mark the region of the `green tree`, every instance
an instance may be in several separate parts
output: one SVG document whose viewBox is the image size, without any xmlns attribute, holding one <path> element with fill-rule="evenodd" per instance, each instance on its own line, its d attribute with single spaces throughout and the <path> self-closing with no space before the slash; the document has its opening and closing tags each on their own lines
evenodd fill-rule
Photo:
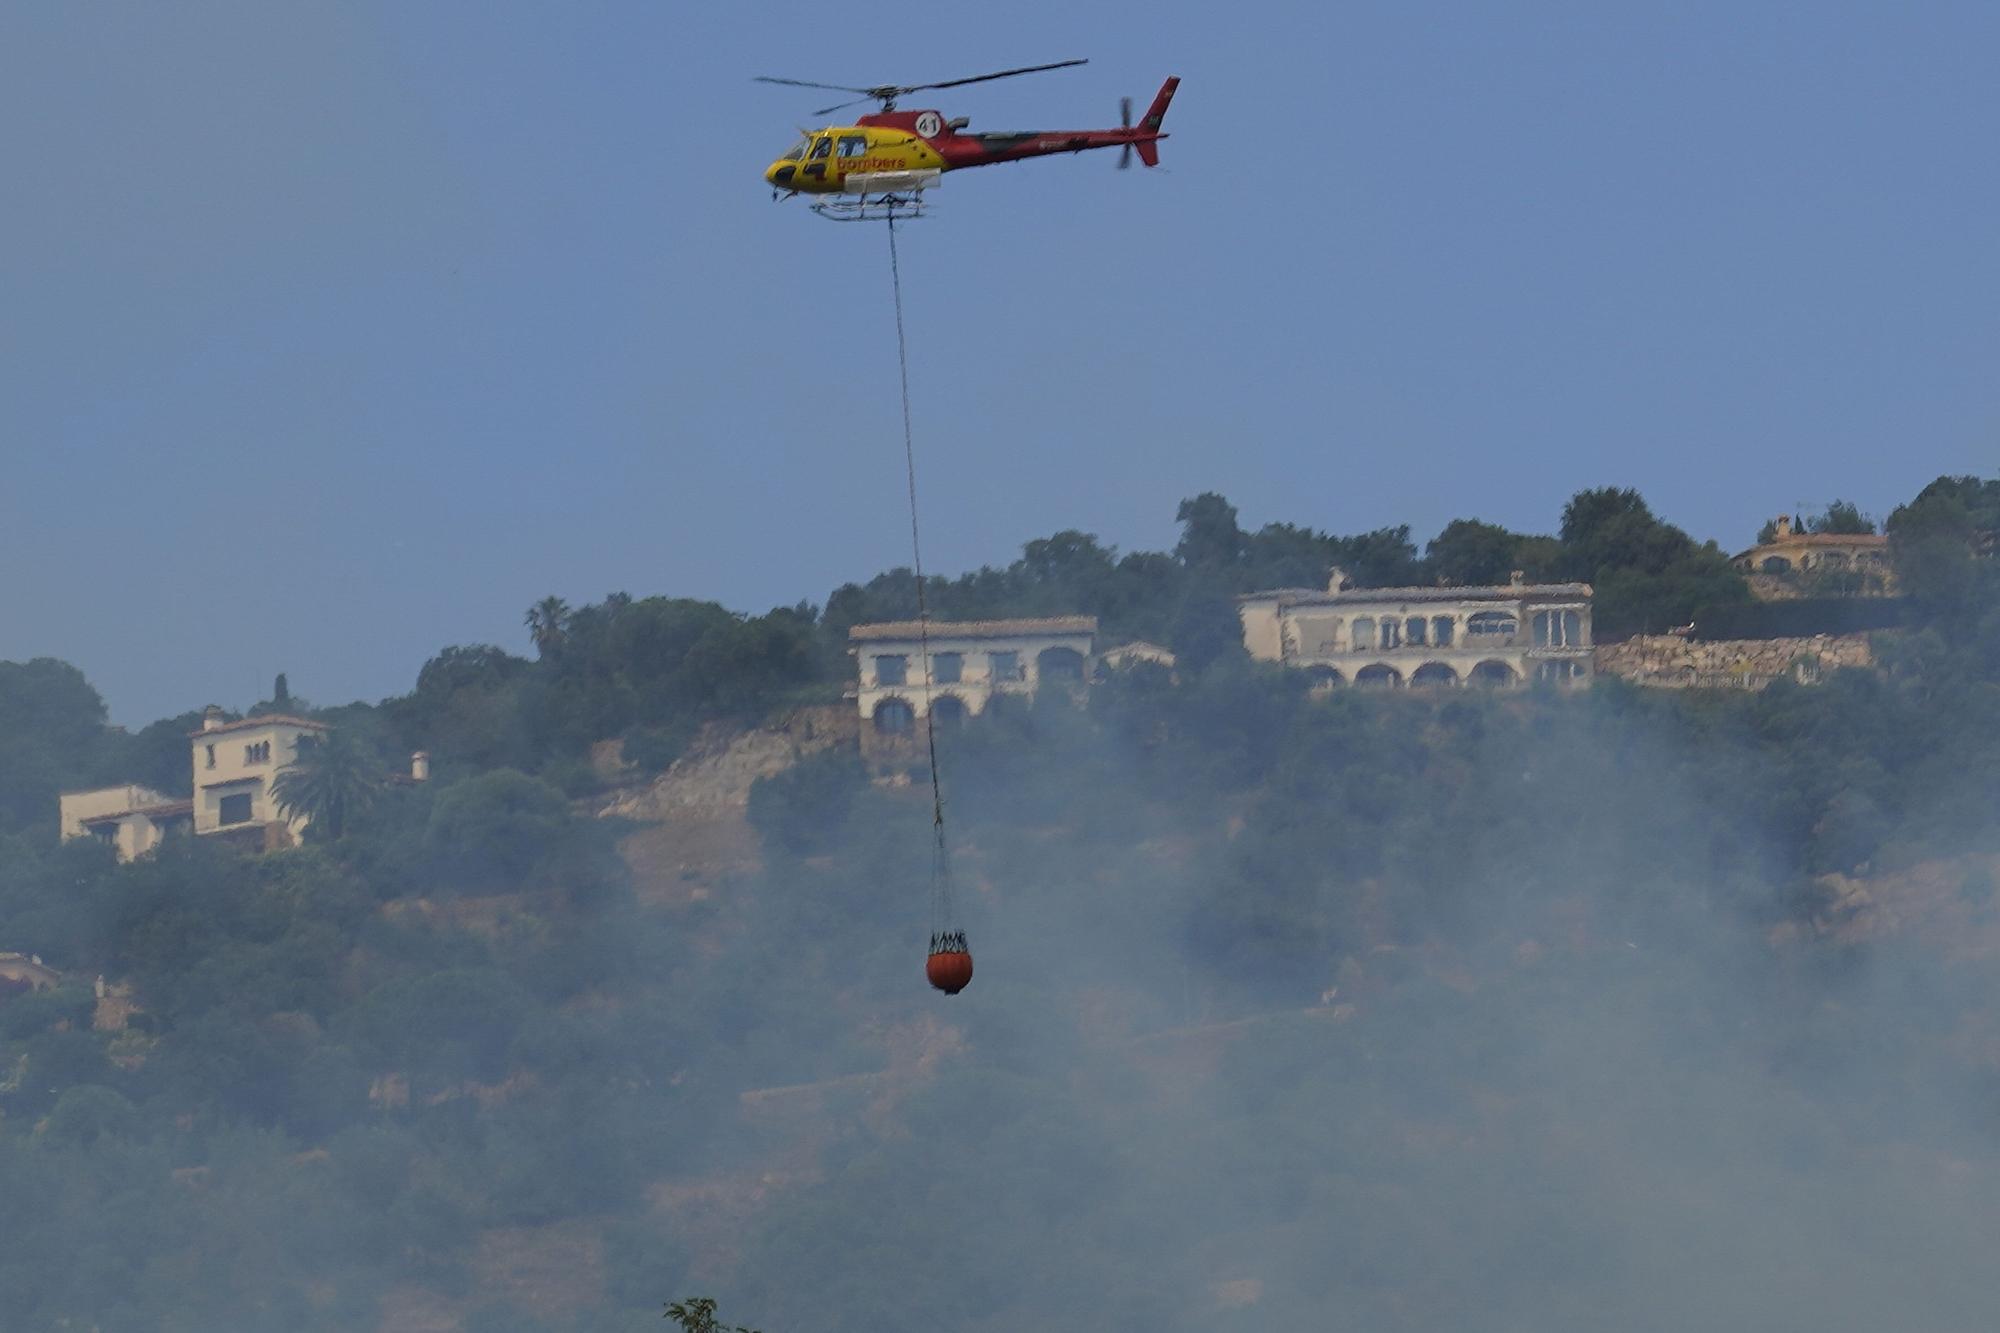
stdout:
<svg viewBox="0 0 2000 1333">
<path fill-rule="evenodd" d="M 837 746 L 806 757 L 778 773 L 757 778 L 750 788 L 747 817 L 767 844 L 774 844 L 800 856 L 837 846 L 858 793 L 867 789 L 868 773 L 857 753 Z"/>
<path fill-rule="evenodd" d="M 757 1330 L 740 1325 L 729 1325 L 719 1322 L 715 1314 L 716 1302 L 710 1298 L 693 1298 L 685 1302 L 675 1302 L 668 1305 L 663 1317 L 673 1320 L 681 1326 L 685 1333 L 757 1333 Z"/>
<path fill-rule="evenodd" d="M 0 735 L 12 736 L 31 734 L 59 744 L 83 746 L 96 738 L 105 724 L 106 706 L 78 668 L 54 658 L 36 658 L 26 663 L 0 662 Z"/>
<path fill-rule="evenodd" d="M 1748 584 L 1713 541 L 1698 545 L 1682 530 L 1658 519 L 1636 490 L 1606 487 L 1578 492 L 1564 508 L 1561 530 L 1562 563 L 1568 576 L 1589 581 L 1595 588 L 1594 623 L 1601 638 L 1613 639 L 1636 633 L 1657 632 L 1693 620 L 1700 609 L 1749 600 Z"/>
<path fill-rule="evenodd" d="M 1242 572 L 1234 585 L 1241 591 L 1286 587 L 1319 588 L 1325 586 L 1329 570 L 1335 563 L 1335 539 L 1307 527 L 1271 522 L 1248 538 Z"/>
<path fill-rule="evenodd" d="M 0 662 L 0 827 L 55 826 L 58 792 L 103 781 L 128 780 L 123 774 L 106 775 L 98 764 L 111 733 L 105 732 L 105 708 L 101 699 L 76 667 L 52 658 L 37 658 L 26 663 Z"/>
<path fill-rule="evenodd" d="M 1806 522 L 1806 529 L 1809 533 L 1835 535 L 1870 535 L 1876 532 L 1876 524 L 1861 512 L 1853 502 L 1835 499 L 1821 514 L 1809 517 Z"/>
<path fill-rule="evenodd" d="M 1115 565 L 1114 553 L 1101 546 L 1094 535 L 1076 530 L 1067 530 L 1027 543 L 1017 567 L 1033 585 L 1075 593 L 1080 602 L 1099 592 L 1111 576 Z"/>
<path fill-rule="evenodd" d="M 1577 492 L 1565 506 L 1559 531 L 1573 575 L 1592 580 L 1604 569 L 1630 569 L 1656 576 L 1695 545 L 1686 533 L 1658 519 L 1636 489 L 1607 487 Z"/>
<path fill-rule="evenodd" d="M 1193 672 L 1200 672 L 1219 662 L 1240 661 L 1246 657 L 1241 620 L 1229 585 L 1216 573 L 1191 580 L 1172 627 L 1169 644 L 1181 664 Z"/>
<path fill-rule="evenodd" d="M 66 1089 L 56 1101 L 49 1114 L 46 1131 L 52 1141 L 88 1147 L 105 1135 L 123 1137 L 132 1134 L 139 1120 L 131 1101 L 115 1090 L 100 1084 L 80 1084 Z"/>
<path fill-rule="evenodd" d="M 1332 540 L 1333 560 L 1358 587 L 1388 587 L 1416 585 L 1425 582 L 1424 571 L 1407 525 L 1396 525 Z"/>
<path fill-rule="evenodd" d="M 449 646 L 424 664 L 413 693 L 386 706 L 408 745 L 430 750 L 439 760 L 485 768 L 504 765 L 533 767 L 540 757 L 534 734 L 523 715 L 535 672 L 532 663 L 490 644 Z"/>
<path fill-rule="evenodd" d="M 1441 582 L 1454 585 L 1488 585 L 1504 583 L 1514 569 L 1529 569 L 1518 553 L 1524 543 L 1530 540 L 1499 526 L 1474 519 L 1457 519 L 1449 523 L 1426 547 L 1426 559 L 1432 575 Z"/>
<path fill-rule="evenodd" d="M 341 837 L 351 819 L 372 807 L 384 782 L 377 758 L 345 732 L 336 730 L 316 736 L 301 736 L 295 761 L 280 772 L 272 784 L 272 795 L 287 818 L 305 818 L 312 827 L 331 840 Z"/>
<path fill-rule="evenodd" d="M 526 612 L 525 623 L 539 655 L 545 658 L 552 656 L 564 645 L 571 621 L 571 609 L 564 599 L 550 594 L 533 606 Z"/>
<path fill-rule="evenodd" d="M 1238 523 L 1236 508 L 1218 493 L 1206 492 L 1181 502 L 1175 518 L 1184 528 L 1174 554 L 1185 566 L 1225 575 L 1234 569 L 1244 552 L 1245 537 Z"/>
<path fill-rule="evenodd" d="M 530 876 L 539 865 L 568 851 L 574 838 L 568 803 L 556 788 L 514 770 L 500 769 L 459 781 L 438 794 L 430 814 L 425 840 L 444 866 L 476 887 L 515 885 Z"/>
<path fill-rule="evenodd" d="M 2000 602 L 2000 570 L 1994 557 L 1977 555 L 1980 546 L 2000 525 L 2000 482 L 1949 476 L 1935 479 L 1909 503 L 1893 510 L 1886 524 L 1898 578 L 1906 592 L 1923 603 L 1941 634 L 1961 644 L 1976 631 L 1984 610 Z"/>
</svg>

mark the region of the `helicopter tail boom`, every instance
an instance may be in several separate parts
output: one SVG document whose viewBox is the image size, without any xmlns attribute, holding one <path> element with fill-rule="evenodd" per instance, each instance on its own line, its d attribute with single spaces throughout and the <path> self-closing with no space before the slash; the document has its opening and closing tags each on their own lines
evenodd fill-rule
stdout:
<svg viewBox="0 0 2000 1333">
<path fill-rule="evenodd" d="M 1141 132 L 1154 137 L 1134 140 L 1133 146 L 1146 167 L 1155 167 L 1159 163 L 1158 138 L 1166 137 L 1160 132 L 1161 124 L 1180 81 L 1176 75 L 1165 80 L 1148 109 L 1135 128 Z"/>
</svg>

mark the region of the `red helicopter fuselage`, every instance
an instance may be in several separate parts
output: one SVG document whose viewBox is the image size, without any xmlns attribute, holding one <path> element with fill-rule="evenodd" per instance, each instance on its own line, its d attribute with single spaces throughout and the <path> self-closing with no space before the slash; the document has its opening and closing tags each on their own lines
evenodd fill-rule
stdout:
<svg viewBox="0 0 2000 1333">
<path fill-rule="evenodd" d="M 793 149 L 768 167 L 764 179 L 778 190 L 810 194 L 869 194 L 891 189 L 920 189 L 946 171 L 1040 156 L 1115 147 L 1129 149 L 1148 167 L 1158 165 L 1158 142 L 1166 137 L 1159 127 L 1180 80 L 1172 76 L 1165 81 L 1144 116 L 1135 124 L 1103 129 L 970 133 L 965 119 L 946 120 L 937 110 L 887 110 L 859 117 L 854 125 L 829 127 L 808 133 Z"/>
</svg>

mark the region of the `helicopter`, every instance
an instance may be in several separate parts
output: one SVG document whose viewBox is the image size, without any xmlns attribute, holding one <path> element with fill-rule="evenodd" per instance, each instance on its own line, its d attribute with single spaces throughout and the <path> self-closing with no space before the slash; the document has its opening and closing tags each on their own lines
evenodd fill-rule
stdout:
<svg viewBox="0 0 2000 1333">
<path fill-rule="evenodd" d="M 970 133 L 968 117 L 945 118 L 936 110 L 898 111 L 897 101 L 910 94 L 1086 64 L 1080 59 L 1020 68 L 930 84 L 853 87 L 762 76 L 754 81 L 859 94 L 858 99 L 814 111 L 815 116 L 829 115 L 870 100 L 880 103 L 878 111 L 857 117 L 854 123 L 801 132 L 803 137 L 763 173 L 776 199 L 815 195 L 814 211 L 839 221 L 922 216 L 924 190 L 935 187 L 945 171 L 1052 154 L 1120 147 L 1120 168 L 1128 167 L 1134 154 L 1148 167 L 1158 166 L 1162 121 L 1179 83 L 1178 77 L 1167 77 L 1144 116 L 1134 125 L 1131 98 L 1121 98 L 1121 126 L 1108 129 Z"/>
</svg>

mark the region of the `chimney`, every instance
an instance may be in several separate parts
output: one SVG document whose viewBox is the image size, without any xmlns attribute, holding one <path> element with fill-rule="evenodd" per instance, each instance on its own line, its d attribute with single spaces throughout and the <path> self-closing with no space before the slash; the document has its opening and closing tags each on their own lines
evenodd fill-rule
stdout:
<svg viewBox="0 0 2000 1333">
<path fill-rule="evenodd" d="M 1345 571 L 1339 567 L 1329 567 L 1327 591 L 1331 593 L 1339 593 L 1346 590 L 1349 584 Z"/>
<path fill-rule="evenodd" d="M 220 728 L 224 723 L 224 714 L 220 706 L 211 703 L 204 708 L 202 716 L 202 731 L 210 731 Z"/>
<path fill-rule="evenodd" d="M 411 779 L 416 782 L 426 782 L 430 775 L 430 757 L 426 751 L 417 751 L 412 754 L 410 772 Z"/>
<path fill-rule="evenodd" d="M 1793 535 L 1793 524 L 1790 516 L 1782 514 L 1774 519 L 1775 534 L 1778 539 L 1788 538 Z"/>
<path fill-rule="evenodd" d="M 1509 587 L 1514 588 L 1520 588 L 1525 586 L 1525 571 L 1519 570 L 1511 570 L 1509 577 Z"/>
</svg>

